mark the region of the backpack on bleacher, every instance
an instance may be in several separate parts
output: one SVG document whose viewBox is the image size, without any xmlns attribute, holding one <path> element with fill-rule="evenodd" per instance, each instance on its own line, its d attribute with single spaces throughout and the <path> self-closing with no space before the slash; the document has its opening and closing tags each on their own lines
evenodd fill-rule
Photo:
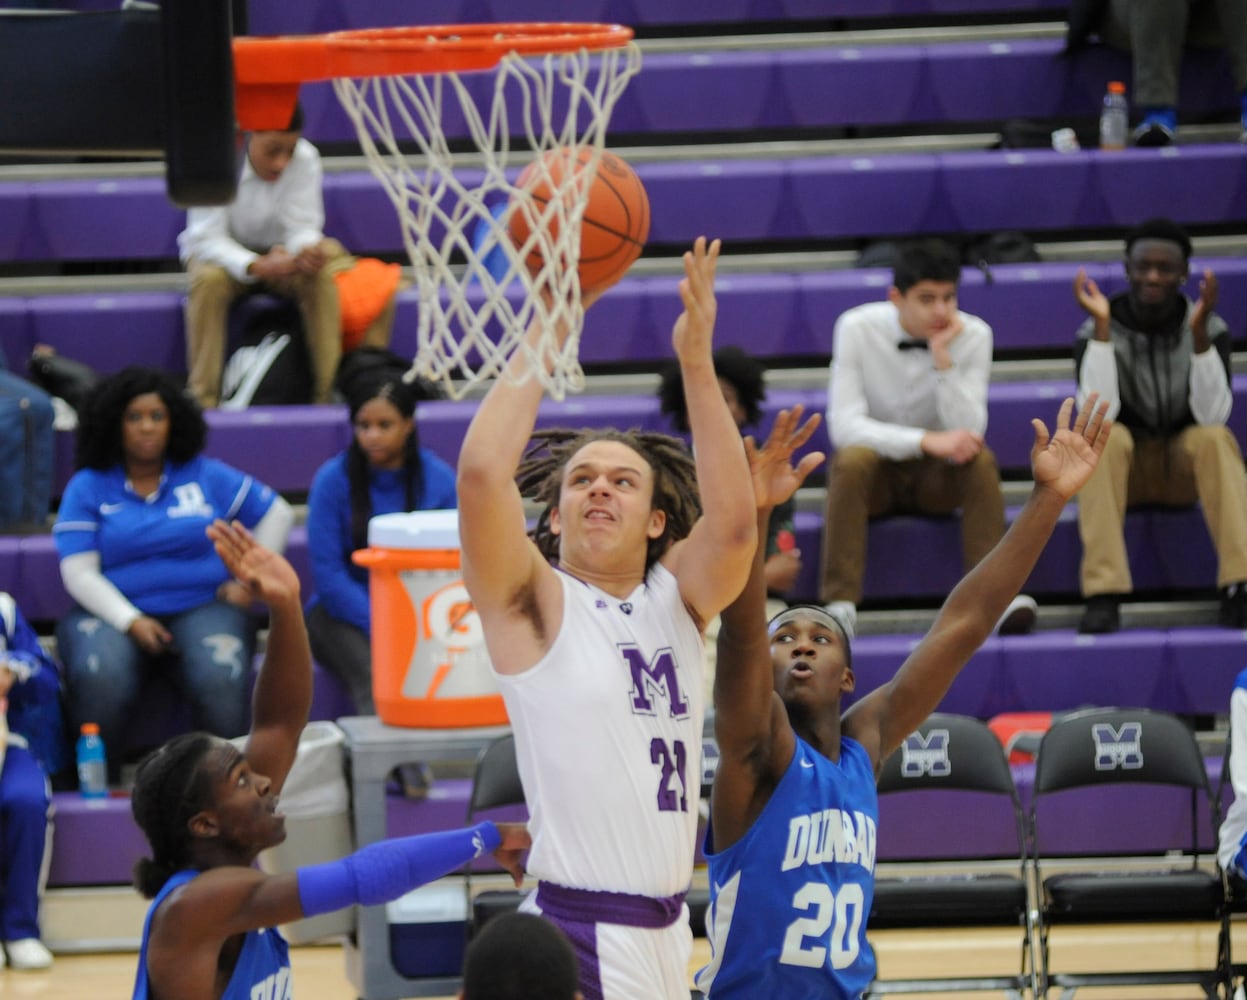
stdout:
<svg viewBox="0 0 1247 1000">
<path fill-rule="evenodd" d="M 240 346 L 230 355 L 224 369 L 219 409 L 236 410 L 258 405 L 289 405 L 306 404 L 311 401 L 313 388 L 312 366 L 297 308 L 293 305 L 263 311 L 252 318 L 245 328 Z"/>
</svg>

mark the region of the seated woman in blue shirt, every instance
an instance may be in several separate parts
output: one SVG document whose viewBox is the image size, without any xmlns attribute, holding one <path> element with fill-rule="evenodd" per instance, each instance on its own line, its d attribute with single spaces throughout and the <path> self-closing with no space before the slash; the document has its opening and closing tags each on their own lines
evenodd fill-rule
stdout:
<svg viewBox="0 0 1247 1000">
<path fill-rule="evenodd" d="M 245 733 L 255 632 L 247 590 L 234 580 L 204 531 L 215 519 L 238 520 L 269 548 L 282 551 L 294 516 L 285 500 L 244 472 L 202 455 L 208 429 L 200 408 L 173 377 L 156 369 L 130 367 L 102 381 L 87 400 L 77 437 L 77 470 L 66 487 L 53 531 L 64 585 L 76 605 L 57 625 L 58 648 L 66 674 L 70 720 L 75 732 L 84 721 L 96 721 L 109 754 L 111 780 L 117 780 L 140 693 L 157 671 L 171 671 L 175 687 L 190 706 L 194 726 L 229 739 Z"/>
<path fill-rule="evenodd" d="M 341 386 L 348 403 L 353 436 L 352 445 L 323 464 L 314 478 L 308 501 L 307 529 L 315 593 L 307 605 L 307 624 L 314 660 L 345 685 L 359 714 L 375 714 L 372 681 L 370 604 L 367 571 L 351 562 L 352 553 L 367 546 L 368 521 L 373 515 L 416 510 L 456 508 L 455 471 L 435 454 L 419 445 L 415 414 L 418 391 L 395 374 L 364 370 Z"/>
</svg>

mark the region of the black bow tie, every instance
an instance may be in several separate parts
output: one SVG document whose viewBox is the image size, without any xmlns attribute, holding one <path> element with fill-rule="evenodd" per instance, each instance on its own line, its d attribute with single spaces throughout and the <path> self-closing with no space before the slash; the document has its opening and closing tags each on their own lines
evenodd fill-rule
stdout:
<svg viewBox="0 0 1247 1000">
<path fill-rule="evenodd" d="M 909 350 L 929 350 L 929 344 L 927 340 L 913 339 L 898 341 L 897 348 L 902 351 Z"/>
</svg>

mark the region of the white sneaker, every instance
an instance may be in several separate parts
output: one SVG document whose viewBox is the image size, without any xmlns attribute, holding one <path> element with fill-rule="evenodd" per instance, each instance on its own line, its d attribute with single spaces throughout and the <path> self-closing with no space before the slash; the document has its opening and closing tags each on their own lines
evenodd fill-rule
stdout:
<svg viewBox="0 0 1247 1000">
<path fill-rule="evenodd" d="M 851 601 L 841 600 L 829 602 L 824 606 L 824 610 L 841 624 L 847 636 L 851 641 L 855 636 L 856 632 L 857 612 L 856 607 Z"/>
<path fill-rule="evenodd" d="M 19 970 L 40 970 L 50 968 L 53 963 L 53 955 L 38 938 L 26 938 L 13 941 L 5 941 L 4 947 L 7 954 L 9 967 Z"/>
<path fill-rule="evenodd" d="M 1037 618 L 1038 607 L 1036 601 L 1027 595 L 1019 594 L 1012 600 L 998 622 L 995 629 L 996 633 L 1002 635 L 1020 635 L 1030 633 L 1034 628 Z"/>
</svg>

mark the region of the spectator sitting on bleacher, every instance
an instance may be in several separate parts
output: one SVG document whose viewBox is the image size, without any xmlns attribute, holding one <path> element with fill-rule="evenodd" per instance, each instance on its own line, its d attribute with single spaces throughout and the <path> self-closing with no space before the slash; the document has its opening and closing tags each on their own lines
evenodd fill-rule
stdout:
<svg viewBox="0 0 1247 1000">
<path fill-rule="evenodd" d="M 136 704 L 152 673 L 173 671 L 177 689 L 190 705 L 196 726 L 230 738 L 245 732 L 255 634 L 247 589 L 232 579 L 204 531 L 217 518 L 238 519 L 274 550 L 283 550 L 293 516 L 289 504 L 250 476 L 202 453 L 208 429 L 200 408 L 172 376 L 154 369 L 130 367 L 102 381 L 87 400 L 78 431 L 77 470 L 65 488 L 54 532 L 64 586 L 76 604 L 57 624 L 58 649 L 67 674 L 69 712 L 74 732 L 86 721 L 97 722 L 109 756 L 110 780 L 117 780 Z"/>
<path fill-rule="evenodd" d="M 4 352 L 0 348 L 0 531 L 18 531 L 45 530 L 52 488 L 54 408 L 51 398 L 44 390 L 9 370 Z"/>
<path fill-rule="evenodd" d="M 49 847 L 51 792 L 48 777 L 64 768 L 68 754 L 61 711 L 59 672 L 10 594 L 0 592 L 0 770 L 0 847 L 4 860 L 0 889 L 0 939 L 5 943 L 0 962 L 16 969 L 47 969 L 54 959 L 40 939 L 38 915 L 46 855 Z"/>
<path fill-rule="evenodd" d="M 324 463 L 314 477 L 308 499 L 307 534 L 315 592 L 307 604 L 307 626 L 315 660 L 347 688 L 358 714 L 375 714 L 372 681 L 370 605 L 368 571 L 352 562 L 352 552 L 367 547 L 368 522 L 371 516 L 402 511 L 456 508 L 455 470 L 430 450 L 420 447 L 416 421 L 417 389 L 389 370 L 365 369 L 353 378 L 346 363 L 339 384 L 348 402 L 353 438 L 349 447 Z"/>
<path fill-rule="evenodd" d="M 960 508 L 963 564 L 967 572 L 995 546 L 1005 532 L 1004 503 L 995 456 L 984 444 L 993 331 L 982 319 L 957 309 L 961 262 L 956 250 L 940 240 L 924 240 L 900 248 L 887 301 L 858 306 L 843 313 L 835 324 L 827 417 L 830 439 L 836 449 L 828 472 L 820 599 L 852 636 L 863 586 L 869 518 L 892 513 L 950 514 Z M 1026 633 L 1034 626 L 1037 609 L 1034 599 L 1020 594 L 1011 602 L 996 629 L 1002 634 Z"/>
<path fill-rule="evenodd" d="M 1218 559 L 1219 624 L 1247 629 L 1247 478 L 1239 445 L 1227 424 L 1233 401 L 1230 373 L 1231 338 L 1225 321 L 1214 312 L 1218 286 L 1211 268 L 1204 271 L 1195 303 L 1181 291 L 1189 275 L 1190 238 L 1180 226 L 1165 218 L 1143 222 L 1127 235 L 1125 268 L 1130 290 L 1108 299 L 1082 269 L 1075 278 L 1074 295 L 1089 317 L 1078 330 L 1075 351 L 1080 406 L 1093 391 L 1109 404 L 1109 416 L 1117 425 L 1098 469 L 1079 497 L 1078 520 L 1083 552 L 1079 581 L 1087 606 L 1078 628 L 1081 633 L 1110 633 L 1120 628 L 1120 603 L 1133 587 L 1124 538 L 1126 508 L 1139 504 L 1185 506 L 1200 502 Z"/>
<path fill-rule="evenodd" d="M 715 350 L 713 359 L 716 375 L 731 414 L 739 429 L 756 426 L 761 417 L 760 405 L 766 398 L 764 379 L 765 367 L 738 347 L 728 346 Z M 775 606 L 767 611 L 773 615 L 783 609 L 785 594 L 794 586 L 802 567 L 800 554 L 793 546 L 795 500 L 790 499 L 773 511 L 765 541 L 766 551 L 765 570 L 768 598 Z M 679 432 L 687 435 L 690 431 L 681 373 L 678 365 L 668 364 L 662 373 L 659 394 L 661 412 L 669 418 Z"/>
<path fill-rule="evenodd" d="M 343 352 L 343 318 L 336 275 L 350 270 L 355 262 L 339 242 L 324 235 L 323 172 L 318 150 L 302 136 L 302 108 L 297 106 L 287 130 L 257 131 L 246 137 L 246 153 L 235 199 L 229 206 L 189 209 L 186 229 L 178 236 L 179 257 L 188 269 L 190 282 L 185 315 L 190 390 L 204 408 L 219 404 L 230 303 L 256 287 L 298 302 L 313 368 L 313 402 L 329 402 L 333 379 Z M 396 302 L 393 295 L 363 332 L 360 343 L 388 347 Z"/>
<path fill-rule="evenodd" d="M 1078 0 L 1071 6 L 1071 47 L 1080 43 L 1084 32 L 1097 32 L 1108 44 L 1132 53 L 1133 104 L 1142 111 L 1142 119 L 1132 135 L 1138 146 L 1165 146 L 1175 141 L 1182 58 L 1186 47 L 1225 48 L 1240 99 L 1241 141 L 1247 141 L 1247 4 L 1240 0 Z"/>
</svg>

